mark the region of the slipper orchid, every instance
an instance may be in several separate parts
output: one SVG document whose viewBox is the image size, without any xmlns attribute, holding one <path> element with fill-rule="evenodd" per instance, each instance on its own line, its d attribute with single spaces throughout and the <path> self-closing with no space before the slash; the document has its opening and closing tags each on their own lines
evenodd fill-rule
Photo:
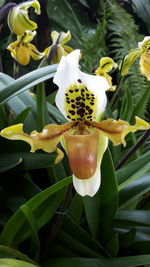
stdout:
<svg viewBox="0 0 150 267">
<path fill-rule="evenodd" d="M 57 31 L 54 31 L 51 33 L 52 45 L 48 47 L 44 50 L 45 55 L 47 59 L 47 63 L 55 64 L 60 62 L 62 56 L 66 56 L 71 52 L 73 51 L 73 48 L 69 47 L 71 46 L 65 45 L 65 44 L 70 41 L 71 37 L 71 34 L 69 30 L 67 33 L 63 32 L 58 33 Z"/>
<path fill-rule="evenodd" d="M 103 156 L 108 144 L 108 138 L 112 141 L 114 145 L 126 144 L 124 138 L 130 132 L 134 132 L 137 130 L 142 130 L 149 129 L 149 124 L 139 118 L 136 118 L 136 123 L 132 126 L 127 122 L 120 120 L 117 121 L 112 119 L 105 120 L 100 122 L 96 122 L 100 115 L 104 111 L 106 104 L 106 90 L 110 88 L 110 86 L 105 77 L 89 75 L 80 71 L 78 63 L 80 56 L 80 50 L 74 50 L 73 52 L 62 58 L 54 78 L 54 83 L 58 85 L 59 89 L 56 98 L 56 104 L 65 117 L 69 122 L 63 125 L 46 125 L 41 133 L 34 131 L 29 135 L 23 131 L 23 125 L 21 124 L 16 125 L 6 128 L 1 131 L 1 136 L 13 140 L 23 140 L 30 144 L 32 153 L 33 152 L 38 149 L 42 149 L 47 152 L 57 151 L 58 153 L 57 161 L 61 159 L 62 155 L 57 147 L 58 142 L 61 141 L 69 159 L 70 167 L 73 174 L 73 183 L 76 190 L 81 196 L 87 195 L 92 196 L 96 194 L 100 186 L 100 166 Z"/>
<path fill-rule="evenodd" d="M 109 83 L 110 86 L 109 91 L 114 91 L 116 90 L 116 86 L 113 86 L 112 83 L 112 77 L 107 73 L 110 72 L 113 68 L 117 68 L 118 66 L 113 60 L 112 58 L 108 57 L 104 57 L 100 59 L 99 66 L 96 70 L 95 73 L 97 76 L 102 76 L 106 78 L 108 83 Z"/>
<path fill-rule="evenodd" d="M 40 5 L 38 1 L 36 0 L 33 0 L 25 2 L 12 7 L 9 12 L 8 15 L 7 22 L 8 20 L 8 25 L 12 33 L 15 33 L 16 35 L 20 35 L 24 34 L 26 30 L 34 31 L 37 27 L 37 24 L 29 18 L 28 13 L 28 9 L 31 7 L 33 7 L 36 13 L 39 15 L 41 11 L 40 10 Z"/>
<path fill-rule="evenodd" d="M 30 43 L 33 39 L 36 34 L 36 31 L 27 31 L 22 35 L 18 35 L 17 37 L 17 41 L 10 43 L 8 47 L 7 48 L 11 53 L 11 55 L 19 64 L 23 65 L 27 65 L 29 62 L 31 57 L 35 60 L 40 60 L 44 55 L 44 53 L 39 52 L 36 47 L 36 46 Z"/>
<path fill-rule="evenodd" d="M 146 36 L 148 37 L 145 37 L 143 41 L 138 43 L 140 50 L 141 48 L 142 53 L 140 59 L 140 71 L 142 75 L 146 77 L 149 82 L 150 80 L 150 36 Z"/>
<path fill-rule="evenodd" d="M 121 69 L 121 73 L 123 76 L 128 74 L 129 70 L 131 66 L 138 57 L 140 56 L 140 61 L 139 63 L 140 67 L 140 71 L 143 76 L 147 78 L 148 81 L 150 81 L 150 36 L 146 36 L 143 40 L 144 41 L 138 42 L 138 48 L 134 49 L 133 49 L 127 53 L 127 54 L 124 58 L 123 62 L 122 63 Z"/>
</svg>

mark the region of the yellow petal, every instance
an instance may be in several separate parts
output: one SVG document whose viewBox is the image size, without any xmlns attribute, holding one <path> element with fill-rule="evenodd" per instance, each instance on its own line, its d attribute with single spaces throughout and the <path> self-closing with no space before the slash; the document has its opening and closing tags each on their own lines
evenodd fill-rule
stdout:
<svg viewBox="0 0 150 267">
<path fill-rule="evenodd" d="M 64 55 L 66 56 L 74 50 L 72 47 L 65 45 L 63 45 L 64 51 Z"/>
<path fill-rule="evenodd" d="M 146 77 L 149 82 L 150 80 L 150 50 L 148 50 L 146 51 L 141 54 L 140 61 L 140 71 L 142 75 Z"/>
<path fill-rule="evenodd" d="M 8 16 L 8 24 L 11 31 L 17 35 L 19 35 L 24 34 L 26 30 L 33 30 L 37 28 L 37 24 L 34 21 L 30 20 L 25 10 L 20 11 L 18 7 L 15 7 L 11 9 Z"/>
<path fill-rule="evenodd" d="M 110 72 L 113 68 L 117 68 L 117 65 L 112 58 L 108 57 L 102 57 L 100 60 L 99 68 L 100 67 L 101 68 L 106 72 Z"/>
<path fill-rule="evenodd" d="M 146 122 L 138 117 L 136 117 L 136 121 L 135 125 L 131 125 L 127 122 L 122 120 L 118 120 L 118 121 L 111 119 L 105 120 L 98 123 L 96 122 L 88 122 L 88 124 L 94 127 L 99 129 L 101 131 L 112 141 L 114 145 L 118 145 L 122 143 L 125 147 L 126 143 L 125 138 L 128 133 L 137 131 L 138 130 L 145 130 L 150 129 L 150 125 Z"/>
<path fill-rule="evenodd" d="M 67 133 L 64 134 L 65 143 L 70 165 L 70 167 L 74 175 L 79 179 L 87 179 L 91 177 L 92 177 L 95 172 L 97 165 L 97 151 L 99 136 L 99 132 L 100 131 L 96 130 L 92 133 L 91 133 L 84 135 L 70 135 Z"/>
<path fill-rule="evenodd" d="M 11 140 L 21 140 L 27 142 L 31 147 L 31 152 L 35 152 L 36 150 L 41 149 L 45 151 L 46 152 L 52 152 L 56 151 L 57 148 L 56 147 L 62 136 L 62 135 L 72 127 L 74 123 L 70 122 L 63 125 L 55 125 L 51 124 L 44 127 L 42 132 L 40 133 L 39 133 L 36 131 L 32 131 L 30 135 L 29 135 L 23 131 L 23 124 L 19 124 L 8 127 L 2 130 L 0 134 L 1 136 Z"/>
<path fill-rule="evenodd" d="M 7 48 L 11 53 L 11 55 L 19 64 L 23 65 L 27 65 L 29 63 L 30 59 L 30 50 L 27 45 L 20 42 L 20 44 L 17 40 L 16 42 L 10 44 Z"/>
<path fill-rule="evenodd" d="M 37 46 L 35 46 L 32 44 L 28 44 L 28 46 L 30 49 L 30 53 L 31 57 L 35 60 L 39 60 L 45 56 L 45 54 L 38 51 L 36 47 Z"/>
<path fill-rule="evenodd" d="M 19 64 L 24 65 L 25 65 L 29 64 L 30 58 L 30 49 L 28 48 L 29 47 L 23 44 L 19 44 L 21 45 L 17 46 L 15 50 L 16 50 L 16 60 Z"/>
<path fill-rule="evenodd" d="M 16 49 L 15 49 L 19 43 L 20 42 L 17 41 L 10 43 L 10 45 L 6 48 L 11 52 L 11 56 L 16 59 Z"/>
<path fill-rule="evenodd" d="M 31 30 L 31 31 L 37 28 L 37 24 L 33 21 L 29 19 L 28 13 L 28 9 L 32 6 L 37 14 L 40 14 L 40 5 L 38 1 L 36 0 L 32 0 L 34 1 L 30 1 L 24 2 L 12 8 L 9 12 L 7 20 L 8 21 L 8 25 L 11 31 L 17 35 L 19 35 L 24 34 L 26 30 Z"/>
<path fill-rule="evenodd" d="M 122 62 L 120 67 L 121 69 L 121 74 L 122 76 L 127 75 L 131 66 L 140 55 L 141 54 L 141 50 L 139 49 L 136 49 L 129 51 L 129 53 L 125 55 L 125 56 Z"/>
</svg>

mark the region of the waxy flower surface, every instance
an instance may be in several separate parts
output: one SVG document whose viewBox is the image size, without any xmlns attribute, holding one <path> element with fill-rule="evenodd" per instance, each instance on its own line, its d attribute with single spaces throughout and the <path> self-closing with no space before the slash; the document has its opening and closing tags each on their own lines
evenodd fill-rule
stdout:
<svg viewBox="0 0 150 267">
<path fill-rule="evenodd" d="M 150 36 L 146 36 L 148 37 L 145 37 L 143 41 L 138 43 L 139 47 L 140 48 L 142 52 L 140 58 L 140 71 L 142 75 L 146 77 L 149 82 L 150 80 Z"/>
<path fill-rule="evenodd" d="M 29 63 L 31 56 L 34 60 L 38 60 L 41 59 L 44 55 L 44 53 L 39 52 L 36 47 L 36 46 L 30 43 L 33 39 L 36 34 L 36 31 L 32 32 L 33 31 L 27 31 L 22 35 L 18 35 L 17 37 L 17 41 L 10 43 L 8 47 L 6 48 L 11 52 L 11 56 L 20 64 L 22 65 L 26 65 Z"/>
<path fill-rule="evenodd" d="M 96 70 L 95 73 L 97 76 L 102 76 L 106 78 L 108 83 L 109 83 L 110 86 L 109 91 L 115 91 L 116 87 L 117 86 L 113 86 L 112 83 L 112 79 L 110 75 L 107 73 L 110 72 L 113 68 L 117 68 L 118 65 L 114 62 L 112 58 L 108 57 L 104 57 L 100 59 L 99 66 Z"/>
<path fill-rule="evenodd" d="M 36 0 L 32 0 L 34 1 L 30 1 L 24 2 L 15 6 L 10 9 L 7 20 L 8 21 L 8 25 L 11 31 L 17 35 L 21 35 L 25 33 L 26 30 L 34 31 L 37 27 L 37 24 L 29 18 L 28 13 L 28 9 L 31 7 L 33 7 L 36 13 L 39 15 L 41 11 L 40 10 L 40 5 L 38 1 Z"/>
<path fill-rule="evenodd" d="M 123 76 L 128 74 L 129 70 L 129 69 L 134 62 L 138 57 L 140 57 L 140 61 L 139 63 L 140 67 L 140 71 L 143 76 L 147 78 L 148 81 L 150 81 L 150 36 L 146 36 L 143 40 L 144 41 L 138 42 L 138 48 L 134 49 L 131 50 L 124 58 L 121 68 L 121 73 Z"/>
<path fill-rule="evenodd" d="M 107 101 L 106 96 L 106 92 L 110 87 L 110 86 L 105 77 L 89 75 L 80 71 L 79 64 L 80 52 L 79 50 L 75 50 L 68 55 L 62 58 L 54 78 L 54 83 L 58 85 L 59 88 L 56 97 L 56 104 L 65 117 L 69 122 L 63 125 L 46 125 L 41 133 L 34 131 L 29 135 L 23 131 L 23 124 L 20 124 L 8 127 L 1 131 L 1 136 L 13 140 L 23 140 L 30 144 L 32 152 L 39 149 L 42 149 L 47 152 L 58 152 L 57 162 L 62 158 L 62 154 L 57 147 L 57 145 L 60 140 L 64 148 L 69 159 L 70 167 L 73 174 L 73 183 L 76 190 L 81 196 L 87 195 L 92 196 L 96 194 L 100 186 L 101 175 L 100 170 L 101 161 L 108 144 L 108 138 L 112 141 L 114 145 L 126 144 L 124 138 L 130 132 L 134 132 L 139 129 L 140 130 L 149 129 L 149 124 L 137 117 L 135 125 L 132 126 L 127 122 L 120 120 L 117 121 L 112 119 L 104 120 L 98 123 L 97 121 L 101 114 L 105 109 Z"/>
<path fill-rule="evenodd" d="M 53 31 L 51 34 L 51 38 L 53 43 L 52 44 L 51 46 L 47 47 L 44 51 L 45 54 L 47 58 L 47 62 L 52 64 L 59 63 L 61 59 L 62 56 L 66 56 L 71 52 L 74 50 L 69 46 L 68 46 L 64 44 L 71 40 L 71 34 L 69 30 L 67 33 L 63 32 L 58 33 L 57 31 Z"/>
</svg>

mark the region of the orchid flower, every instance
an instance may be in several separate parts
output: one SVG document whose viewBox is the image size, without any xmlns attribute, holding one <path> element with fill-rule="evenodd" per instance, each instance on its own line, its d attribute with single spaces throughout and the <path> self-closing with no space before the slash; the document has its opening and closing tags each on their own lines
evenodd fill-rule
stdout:
<svg viewBox="0 0 150 267">
<path fill-rule="evenodd" d="M 27 65 L 29 62 L 31 56 L 34 60 L 38 60 L 41 59 L 44 55 L 44 53 L 39 52 L 36 47 L 36 46 L 30 43 L 33 39 L 36 34 L 36 31 L 27 31 L 22 35 L 18 35 L 17 37 L 17 41 L 10 43 L 8 47 L 6 48 L 11 52 L 11 56 L 20 64 L 23 65 Z"/>
<path fill-rule="evenodd" d="M 135 125 L 132 126 L 127 122 L 120 120 L 107 119 L 100 122 L 96 121 L 104 110 L 107 102 L 106 95 L 106 90 L 110 88 L 110 86 L 105 77 L 90 75 L 82 72 L 79 67 L 80 50 L 75 50 L 65 57 L 62 57 L 53 81 L 59 88 L 56 97 L 56 104 L 62 113 L 69 122 L 68 122 L 63 125 L 46 125 L 41 133 L 34 131 L 29 135 L 23 131 L 23 124 L 14 125 L 6 128 L 1 131 L 1 136 L 13 140 L 23 140 L 30 144 L 32 153 L 39 149 L 42 149 L 47 152 L 57 151 L 58 153 L 57 161 L 63 157 L 57 147 L 58 142 L 61 141 L 68 157 L 73 176 L 73 183 L 76 190 L 81 196 L 89 195 L 91 197 L 96 194 L 100 186 L 101 173 L 100 172 L 100 167 L 103 155 L 108 145 L 108 138 L 112 141 L 114 145 L 125 144 L 125 136 L 130 132 L 134 132 L 137 130 L 144 130 L 150 128 L 148 123 L 137 117 Z"/>
<path fill-rule="evenodd" d="M 150 36 L 146 36 L 148 37 L 145 37 L 143 41 L 138 43 L 139 47 L 140 48 L 142 52 L 140 58 L 140 71 L 142 75 L 146 77 L 149 82 L 150 80 Z"/>
<path fill-rule="evenodd" d="M 57 31 L 53 31 L 51 34 L 51 38 L 53 43 L 52 44 L 51 46 L 47 47 L 44 51 L 45 54 L 47 58 L 47 62 L 52 64 L 59 63 L 61 59 L 62 56 L 66 56 L 71 52 L 74 50 L 69 46 L 68 46 L 64 44 L 71 40 L 71 34 L 69 30 L 67 33 L 63 32 L 58 33 Z"/>
<path fill-rule="evenodd" d="M 33 7 L 35 11 L 39 16 L 40 12 L 40 5 L 38 1 L 36 0 L 32 0 L 30 1 L 24 2 L 15 6 L 13 6 L 10 10 L 8 14 L 8 18 L 7 18 L 9 29 L 10 27 L 11 32 L 15 33 L 16 35 L 20 35 L 24 34 L 26 30 L 34 31 L 37 27 L 37 24 L 29 18 L 28 13 L 28 9 L 31 7 Z"/>
<path fill-rule="evenodd" d="M 150 81 L 150 36 L 145 36 L 143 40 L 144 41 L 138 42 L 138 48 L 134 49 L 133 49 L 125 56 L 121 66 L 121 73 L 123 76 L 128 74 L 129 70 L 129 69 L 134 62 L 138 57 L 140 57 L 140 61 L 139 63 L 140 67 L 140 71 L 143 76 L 147 78 L 148 81 Z"/>
<path fill-rule="evenodd" d="M 117 63 L 115 63 L 113 59 L 109 57 L 103 57 L 100 59 L 99 66 L 96 70 L 95 73 L 97 76 L 102 76 L 106 78 L 108 83 L 110 86 L 109 91 L 115 91 L 116 88 L 117 87 L 112 85 L 112 77 L 108 74 L 113 68 L 117 68 L 118 67 Z"/>
</svg>

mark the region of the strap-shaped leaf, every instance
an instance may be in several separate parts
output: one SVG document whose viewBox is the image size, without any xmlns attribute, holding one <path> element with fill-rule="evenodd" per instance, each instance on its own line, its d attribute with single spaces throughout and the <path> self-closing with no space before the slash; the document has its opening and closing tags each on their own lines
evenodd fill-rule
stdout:
<svg viewBox="0 0 150 267">
<path fill-rule="evenodd" d="M 19 93 L 28 89 L 44 81 L 53 77 L 57 67 L 57 64 L 49 66 L 48 66 L 32 71 L 25 75 L 12 82 L 11 84 L 1 89 L 0 100 L 0 105 L 1 105 L 5 103 L 11 98 Z M 0 75 L 0 80 L 1 78 L 1 73 Z"/>
<path fill-rule="evenodd" d="M 37 222 L 38 228 L 39 229 L 52 218 L 64 197 L 65 188 L 70 182 L 71 184 L 72 178 L 68 177 L 46 189 L 25 203 L 33 214 Z M 27 222 L 25 217 L 20 209 L 18 209 L 16 213 L 12 216 L 5 226 L 1 234 L 0 239 L 1 244 L 9 246 L 15 246 L 25 239 L 31 235 L 30 230 L 30 228 Z"/>
</svg>

